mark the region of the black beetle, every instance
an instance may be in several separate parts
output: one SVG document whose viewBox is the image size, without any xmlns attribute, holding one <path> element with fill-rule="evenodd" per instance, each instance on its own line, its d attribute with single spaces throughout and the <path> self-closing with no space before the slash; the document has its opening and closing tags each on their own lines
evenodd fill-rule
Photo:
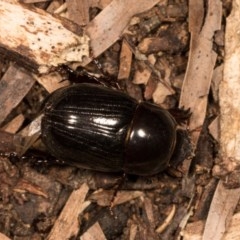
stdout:
<svg viewBox="0 0 240 240">
<path fill-rule="evenodd" d="M 141 175 L 153 175 L 166 169 L 173 154 L 176 145 L 177 131 L 177 123 L 170 113 L 156 105 L 148 102 L 143 102 L 139 103 L 134 99 L 122 92 L 94 84 L 90 84 L 82 83 L 59 89 L 52 93 L 47 100 L 45 104 L 44 115 L 42 119 L 42 139 L 47 148 L 52 155 L 65 161 L 66 163 L 77 167 L 105 172 L 124 172 L 128 174 Z"/>
</svg>

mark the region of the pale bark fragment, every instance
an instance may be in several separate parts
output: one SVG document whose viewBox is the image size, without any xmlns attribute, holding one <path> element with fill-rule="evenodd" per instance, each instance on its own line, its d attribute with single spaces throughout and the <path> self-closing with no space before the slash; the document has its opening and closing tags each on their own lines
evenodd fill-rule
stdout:
<svg viewBox="0 0 240 240">
<path fill-rule="evenodd" d="M 49 0 L 21 0 L 22 3 L 31 4 L 35 3 L 44 2 L 51 1 Z"/>
<path fill-rule="evenodd" d="M 211 88 L 214 101 L 217 102 L 219 101 L 219 87 L 221 80 L 222 82 L 223 76 L 223 70 L 224 64 L 221 64 L 221 65 L 215 68 L 213 74 L 211 85 Z"/>
<path fill-rule="evenodd" d="M 88 198 L 92 201 L 97 202 L 98 205 L 101 206 L 109 206 L 111 205 L 113 207 L 124 203 L 140 197 L 144 196 L 144 193 L 140 191 L 130 191 L 132 192 L 126 191 L 118 191 L 117 194 L 113 200 L 114 192 L 114 190 L 105 190 L 101 189 L 96 191 Z"/>
<path fill-rule="evenodd" d="M 176 206 L 177 205 L 173 204 L 171 210 L 162 224 L 158 227 L 157 226 L 156 232 L 158 233 L 162 233 L 172 221 L 174 216 L 176 212 Z"/>
<path fill-rule="evenodd" d="M 21 156 L 31 147 L 33 146 L 34 142 L 38 139 L 41 134 L 41 122 L 43 115 L 42 113 L 40 116 L 39 116 L 23 129 L 19 132 L 19 135 L 16 135 L 15 146 L 16 150 L 15 150 L 18 155 Z"/>
<path fill-rule="evenodd" d="M 14 134 L 13 134 L 0 130 L 0 152 L 3 153 L 9 153 L 16 152 L 16 143 L 20 144 L 22 140 L 22 138 L 21 137 Z"/>
<path fill-rule="evenodd" d="M 240 0 L 233 0 L 233 6 L 232 11 L 230 15 L 227 19 L 226 33 L 225 38 L 225 56 L 224 69 L 223 80 L 220 84 L 219 88 L 220 118 L 220 151 L 223 161 L 229 161 L 227 160 L 233 161 L 235 165 L 240 165 L 240 98 L 240 40 L 239 36 L 240 28 L 239 22 L 240 14 Z"/>
<path fill-rule="evenodd" d="M 93 226 L 88 229 L 80 238 L 80 240 L 107 240 L 98 222 L 96 222 Z"/>
<path fill-rule="evenodd" d="M 240 53 L 239 35 L 240 29 L 239 23 L 240 11 L 240 0 L 234 0 L 231 13 L 227 19 L 225 38 L 225 53 L 223 77 L 219 87 L 220 120 L 220 155 L 223 162 L 220 167 L 216 165 L 213 170 L 213 174 L 218 175 L 224 175 L 228 174 L 228 179 L 233 185 L 237 183 L 239 187 L 239 172 L 236 168 L 240 166 L 240 125 L 239 121 L 240 117 Z M 214 197 L 211 208 L 209 214 L 205 229 L 205 239 L 211 239 L 207 237 L 211 228 L 215 230 L 212 233 L 212 239 L 218 239 L 222 238 L 224 232 L 229 231 L 229 222 L 233 217 L 233 213 L 239 200 L 240 194 L 240 188 L 230 190 L 222 187 L 221 191 L 218 190 L 219 186 L 218 187 L 215 194 L 217 194 L 217 190 L 219 196 Z M 225 195 L 225 204 L 219 207 L 216 203 L 224 199 Z M 214 218 L 219 220 L 209 226 L 207 225 L 209 221 L 213 222 Z M 227 233 L 223 239 L 232 239 Z M 216 216 L 217 213 L 220 217 Z"/>
<path fill-rule="evenodd" d="M 137 69 L 134 74 L 133 81 L 134 84 L 142 84 L 147 85 L 148 82 L 152 73 L 152 69 L 149 68 L 144 62 L 140 62 L 139 64 L 139 68 L 141 69 Z M 156 59 L 153 54 L 149 55 L 147 60 L 149 64 L 151 64 L 153 67 L 156 62 Z"/>
<path fill-rule="evenodd" d="M 120 56 L 120 63 L 118 77 L 119 80 L 126 79 L 128 79 L 131 71 L 132 56 L 132 52 L 126 40 L 123 40 L 122 45 Z"/>
<path fill-rule="evenodd" d="M 196 222 L 195 222 L 187 224 L 186 228 L 181 232 L 181 237 L 182 235 L 183 240 L 202 240 L 202 234 L 204 227 L 204 222 L 202 221 L 198 221 Z"/>
<path fill-rule="evenodd" d="M 197 222 L 189 223 L 186 228 L 182 233 L 183 240 L 202 240 L 202 234 L 204 227 L 204 221 L 199 221 Z M 221 240 L 235 240 L 240 239 L 240 233 L 239 229 L 240 221 L 240 213 L 235 213 L 237 214 L 234 214 L 227 230 L 224 234 Z"/>
<path fill-rule="evenodd" d="M 226 230 L 228 231 L 224 234 L 223 239 L 224 240 L 235 240 L 240 239 L 240 233 L 239 229 L 240 223 L 240 213 L 235 213 L 237 214 L 234 214 L 231 220 L 231 222 L 228 229 Z"/>
<path fill-rule="evenodd" d="M 1 129 L 3 130 L 10 133 L 16 133 L 22 125 L 25 119 L 23 114 L 20 114 L 13 119 L 6 125 Z"/>
<path fill-rule="evenodd" d="M 89 21 L 89 9 L 91 1 L 87 0 L 80 0 L 82 1 L 76 0 L 66 0 L 67 6 L 67 11 L 68 19 L 71 20 L 77 24 L 81 26 L 85 26 Z"/>
<path fill-rule="evenodd" d="M 56 11 L 64 5 L 66 5 L 66 3 L 62 4 L 61 1 L 56 0 L 52 0 L 46 10 L 47 12 L 52 14 L 54 14 L 52 13 L 57 14 L 55 11 Z M 64 10 L 65 12 L 65 9 Z"/>
<path fill-rule="evenodd" d="M 0 53 L 7 55 L 18 62 L 32 70 L 38 71 L 40 73 L 45 73 L 51 70 L 51 68 L 63 64 L 67 64 L 70 62 L 81 62 L 84 56 L 88 57 L 89 53 L 89 44 L 88 46 L 89 39 L 86 35 L 82 34 L 82 36 L 73 33 L 73 28 L 76 32 L 80 29 L 72 23 L 66 21 L 69 20 L 58 19 L 40 9 L 31 8 L 31 10 L 24 5 L 14 2 L 2 1 L 0 3 Z"/>
<path fill-rule="evenodd" d="M 192 116 L 191 114 L 189 129 L 192 133 L 192 139 L 195 144 L 197 143 L 201 128 L 205 118 L 206 109 L 209 90 L 213 71 L 217 55 L 212 49 L 214 32 L 220 29 L 221 25 L 222 9 L 222 5 L 221 1 L 208 1 L 208 7 L 206 17 L 203 26 L 199 20 L 203 17 L 200 10 L 200 16 L 197 8 L 193 7 L 196 5 L 196 1 L 193 0 L 189 2 L 191 6 L 190 9 L 190 21 L 191 41 L 189 59 L 181 94 L 179 106 L 191 110 Z M 200 6 L 202 2 L 197 1 Z"/>
<path fill-rule="evenodd" d="M 130 227 L 129 240 L 135 240 L 136 238 L 136 237 L 138 230 L 138 225 L 136 224 L 132 224 Z"/>
<path fill-rule="evenodd" d="M 162 107 L 164 107 L 164 103 L 163 105 L 165 98 L 166 100 L 166 97 L 174 93 L 172 89 L 170 89 L 165 85 L 163 83 L 159 82 L 157 85 L 157 86 L 152 96 L 154 103 L 159 104 L 160 106 L 160 103 Z"/>
<path fill-rule="evenodd" d="M 219 141 L 219 117 L 218 117 L 214 119 L 208 127 L 209 131 L 209 132 L 216 141 Z"/>
<path fill-rule="evenodd" d="M 79 225 L 78 218 L 79 214 L 91 203 L 89 201 L 85 201 L 86 194 L 87 194 L 89 189 L 87 185 L 83 184 L 79 189 L 73 191 L 65 205 L 60 215 L 56 221 L 52 229 L 47 238 L 47 240 L 56 240 L 54 239 L 62 240 L 69 239 L 72 237 L 76 236 L 79 230 Z"/>
<path fill-rule="evenodd" d="M 69 80 L 62 80 L 62 76 L 57 72 L 51 72 L 51 73 L 43 75 L 36 75 L 35 77 L 39 84 L 40 84 L 50 93 L 51 93 L 59 88 L 67 86 L 70 84 Z"/>
<path fill-rule="evenodd" d="M 92 59 L 97 57 L 119 39 L 128 23 L 129 23 L 132 17 L 137 14 L 141 13 L 150 9 L 156 4 L 162 0 L 149 0 L 147 1 L 143 0 L 139 0 L 137 5 L 135 0 L 113 0 L 108 6 L 104 8 L 102 12 L 95 17 L 86 27 L 86 32 L 90 38 L 91 42 L 92 58 L 86 59 L 84 61 L 84 65 L 88 64 Z"/>
<path fill-rule="evenodd" d="M 27 72 L 23 69 L 17 66 L 11 65 L 6 72 L 2 78 L 0 84 L 0 123 L 4 123 L 3 122 L 9 114 L 21 101 L 26 95 L 29 91 L 35 82 L 35 80 L 32 75 Z"/>
<path fill-rule="evenodd" d="M 10 240 L 10 238 L 9 238 L 5 235 L 2 233 L 0 233 L 0 239 L 3 240 Z"/>
<path fill-rule="evenodd" d="M 236 189 L 228 189 L 223 186 L 223 182 L 219 181 L 218 185 L 214 194 L 214 195 L 209 212 L 205 226 L 204 232 L 202 238 L 202 240 L 221 240 L 224 234 L 228 228 L 233 214 L 236 207 L 238 203 L 240 195 L 240 188 Z"/>
</svg>

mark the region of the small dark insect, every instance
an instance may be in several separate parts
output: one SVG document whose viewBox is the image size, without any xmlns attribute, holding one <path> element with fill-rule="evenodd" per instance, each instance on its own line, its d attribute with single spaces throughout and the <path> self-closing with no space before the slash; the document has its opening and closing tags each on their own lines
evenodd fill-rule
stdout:
<svg viewBox="0 0 240 240">
<path fill-rule="evenodd" d="M 46 102 L 42 122 L 42 140 L 51 154 L 56 157 L 63 160 L 68 164 L 81 168 L 90 169 L 105 172 L 124 172 L 128 174 L 143 175 L 153 175 L 166 169 L 175 150 L 177 134 L 177 123 L 170 113 L 156 105 L 148 102 L 143 102 L 139 103 L 134 99 L 122 92 L 94 84 L 82 83 L 59 89 L 50 95 Z"/>
</svg>

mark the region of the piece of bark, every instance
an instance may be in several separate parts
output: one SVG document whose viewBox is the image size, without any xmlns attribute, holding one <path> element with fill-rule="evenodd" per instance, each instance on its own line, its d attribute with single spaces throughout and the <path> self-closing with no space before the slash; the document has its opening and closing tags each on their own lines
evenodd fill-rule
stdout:
<svg viewBox="0 0 240 240">
<path fill-rule="evenodd" d="M 233 6 L 232 11 L 227 20 L 226 32 L 225 39 L 225 57 L 223 79 L 220 84 L 219 89 L 220 118 L 220 151 L 221 157 L 227 169 L 231 164 L 235 168 L 240 166 L 240 120 L 239 122 L 240 116 L 240 42 L 238 34 L 240 30 L 239 21 L 240 10 L 239 6 L 240 4 L 240 0 L 233 0 Z"/>
<path fill-rule="evenodd" d="M 10 133 L 16 133 L 22 125 L 24 121 L 24 119 L 25 119 L 23 114 L 20 114 L 13 119 L 6 125 L 1 129 L 3 130 Z"/>
<path fill-rule="evenodd" d="M 172 221 L 174 216 L 176 212 L 176 206 L 177 205 L 173 204 L 170 212 L 162 224 L 158 227 L 157 226 L 156 232 L 158 233 L 162 233 Z"/>
<path fill-rule="evenodd" d="M 169 89 L 167 86 L 160 82 L 157 85 L 157 86 L 152 96 L 154 103 L 159 104 L 163 107 L 164 107 L 164 102 L 167 96 L 172 95 L 170 94 L 174 94 L 174 90 L 173 89 Z"/>
<path fill-rule="evenodd" d="M 81 26 L 85 26 L 89 21 L 89 13 L 90 1 L 88 0 L 80 0 L 82 1 L 74 0 L 66 0 L 68 12 L 68 19 L 72 21 Z"/>
<path fill-rule="evenodd" d="M 180 52 L 183 47 L 185 47 L 181 42 L 181 40 L 176 37 L 176 33 L 175 32 L 171 33 L 161 34 L 164 36 L 152 37 L 145 38 L 139 43 L 138 47 L 139 51 L 147 55 L 150 54 L 161 52 L 168 52 L 175 53 Z"/>
<path fill-rule="evenodd" d="M 43 86 L 49 93 L 51 93 L 59 88 L 67 86 L 70 84 L 69 80 L 67 80 L 63 79 L 61 75 L 57 72 L 55 72 L 57 71 L 42 75 L 36 75 L 35 77 L 39 84 Z"/>
<path fill-rule="evenodd" d="M 66 19 L 58 19 L 40 9 L 34 8 L 29 9 L 26 5 L 22 5 L 16 2 L 0 1 L 0 53 L 13 59 L 23 66 L 33 71 L 41 73 L 45 73 L 50 71 L 52 67 L 56 67 L 62 64 L 67 64 L 70 62 L 81 62 L 84 56 L 88 57 L 89 53 L 89 39 L 76 24 L 72 23 Z"/>
<path fill-rule="evenodd" d="M 17 183 L 15 187 L 12 189 L 16 192 L 22 193 L 25 192 L 29 192 L 29 193 L 44 197 L 45 199 L 49 198 L 49 197 L 46 191 L 39 186 L 25 179 L 21 178 Z"/>
<path fill-rule="evenodd" d="M 72 237 L 76 236 L 79 230 L 79 225 L 78 218 L 79 216 L 90 203 L 89 201 L 85 201 L 86 195 L 88 192 L 88 187 L 85 183 L 78 189 L 73 191 L 65 205 L 60 215 L 56 221 L 52 229 L 47 238 L 49 240 L 56 240 L 54 239 L 62 240 L 69 239 Z"/>
<path fill-rule="evenodd" d="M 147 84 L 152 73 L 152 69 L 149 68 L 145 63 L 141 62 L 139 62 L 138 68 L 135 72 L 134 74 L 133 81 L 134 84 L 142 84 L 147 85 Z M 155 59 L 154 55 L 149 55 L 148 58 L 148 63 L 152 65 L 153 67 L 156 62 L 156 57 Z"/>
<path fill-rule="evenodd" d="M 133 240 L 138 239 L 136 237 L 138 230 L 138 225 L 136 224 L 131 224 L 130 228 L 129 239 L 129 240 Z"/>
<path fill-rule="evenodd" d="M 223 182 L 220 180 L 216 189 L 210 208 L 204 231 L 202 238 L 202 240 L 218 240 L 222 239 L 224 233 L 225 233 L 229 226 L 232 216 L 237 205 L 240 197 L 240 188 L 236 189 L 227 189 L 223 186 Z"/>
<path fill-rule="evenodd" d="M 148 10 L 152 8 L 153 6 L 161 1 L 157 0 L 151 0 L 147 1 L 143 0 L 139 0 L 137 4 L 135 0 L 123 0 L 121 1 L 117 0 L 113 0 L 109 5 L 88 24 L 86 28 L 86 32 L 90 38 L 91 42 L 92 58 L 86 59 L 84 61 L 84 65 L 88 64 L 92 59 L 97 57 L 119 39 L 128 23 L 130 22 L 131 18 L 135 15 Z"/>
<path fill-rule="evenodd" d="M 9 238 L 5 235 L 2 233 L 0 233 L 0 239 L 3 240 L 10 240 L 10 238 Z"/>
<path fill-rule="evenodd" d="M 66 9 L 66 3 L 62 4 L 62 1 L 56 0 L 52 0 L 48 6 L 46 10 L 48 13 L 55 14 L 59 14 L 55 11 L 57 11 L 57 9 L 62 8 L 60 7 L 64 5 Z"/>
<path fill-rule="evenodd" d="M 38 139 L 41 134 L 41 122 L 43 114 L 42 116 L 42 114 L 39 116 L 23 129 L 15 136 L 21 139 L 15 142 L 16 153 L 17 152 L 19 156 L 22 156 L 33 144 Z"/>
<path fill-rule="evenodd" d="M 214 178 L 212 178 L 209 183 L 202 188 L 200 187 L 197 188 L 197 193 L 196 195 L 197 201 L 195 204 L 197 207 L 192 218 L 193 221 L 198 221 L 204 219 L 204 221 L 207 217 L 211 202 L 215 191 L 218 183 L 218 180 Z"/>
<path fill-rule="evenodd" d="M 144 208 L 146 213 L 147 219 L 148 217 L 148 222 L 149 222 L 151 226 L 154 226 L 155 225 L 157 220 L 154 216 L 154 210 L 153 203 L 151 199 L 147 197 L 144 197 Z"/>
<path fill-rule="evenodd" d="M 181 235 L 183 238 L 183 240 L 202 240 L 202 234 L 204 227 L 204 221 L 196 221 L 198 222 L 189 223 L 184 230 L 185 231 L 182 231 Z"/>
<path fill-rule="evenodd" d="M 222 8 L 222 4 L 220 0 L 214 1 L 208 1 L 208 7 L 206 17 L 204 23 L 200 21 L 203 17 L 203 1 L 195 1 L 193 0 L 189 2 L 189 26 L 191 33 L 191 38 L 189 59 L 181 94 L 179 106 L 181 108 L 190 109 L 191 113 L 189 128 L 192 136 L 192 141 L 196 146 L 200 133 L 199 129 L 202 127 L 205 117 L 209 90 L 212 77 L 213 69 L 215 65 L 217 55 L 213 50 L 213 41 L 214 31 L 221 29 Z"/>
<path fill-rule="evenodd" d="M 156 89 L 158 83 L 154 78 L 150 78 L 145 87 L 144 95 L 144 99 L 147 101 L 152 99 L 152 96 L 154 92 Z"/>
<path fill-rule="evenodd" d="M 20 145 L 22 144 L 22 140 L 21 136 L 15 135 L 11 133 L 10 133 L 0 130 L 0 152 L 4 153 L 8 153 L 17 152 L 17 148 L 16 145 Z"/>
<path fill-rule="evenodd" d="M 35 82 L 35 80 L 32 75 L 23 69 L 15 65 L 10 65 L 10 66 L 2 78 L 0 84 L 0 125 L 4 121 L 9 114 L 21 101 L 26 95 L 29 91 Z"/>
<path fill-rule="evenodd" d="M 223 176 L 227 175 L 227 184 L 231 187 L 239 187 L 239 174 L 240 158 L 239 156 L 240 152 L 239 148 L 240 140 L 240 125 L 239 123 L 240 113 L 239 109 L 240 105 L 240 97 L 239 93 L 240 89 L 240 83 L 239 85 L 240 75 L 239 71 L 240 61 L 239 62 L 240 52 L 238 33 L 240 29 L 238 24 L 240 11 L 239 7 L 240 1 L 238 0 L 234 0 L 231 13 L 227 19 L 225 39 L 225 51 L 223 79 L 220 83 L 219 90 L 220 118 L 220 157 L 222 161 L 220 168 L 218 165 L 214 167 L 213 172 L 214 175 Z M 226 205 L 224 209 L 214 209 L 216 213 L 212 212 L 209 213 L 210 222 L 215 214 L 221 214 L 221 215 L 214 227 L 218 227 L 219 231 L 214 231 L 214 234 L 218 234 L 220 238 L 228 228 L 229 222 L 232 217 L 240 196 L 240 188 L 233 189 L 229 194 L 229 190 L 222 187 L 221 195 L 226 197 Z M 208 240 L 207 235 L 210 230 L 205 228 L 205 235 Z M 219 229 L 220 224 L 222 224 L 222 228 Z M 217 199 L 213 199 L 213 202 L 217 201 Z M 218 212 L 222 210 L 222 212 Z"/>
<path fill-rule="evenodd" d="M 219 141 L 220 132 L 219 131 L 219 117 L 216 117 L 211 123 L 211 125 L 210 123 L 208 127 L 209 131 L 209 132 L 216 141 Z"/>
<path fill-rule="evenodd" d="M 111 0 L 91 0 L 92 4 L 92 7 L 96 7 L 100 9 L 103 9 L 113 1 Z"/>
<path fill-rule="evenodd" d="M 235 240 L 240 239 L 240 233 L 239 229 L 240 221 L 240 213 L 235 213 L 237 214 L 234 214 L 231 220 L 231 222 L 228 229 L 227 228 L 227 232 L 225 234 L 224 233 L 223 240 Z"/>
<path fill-rule="evenodd" d="M 58 204 L 59 196 L 62 190 L 60 183 L 59 183 L 48 176 L 47 175 L 43 175 L 25 165 L 21 167 L 19 178 L 16 182 L 12 188 L 15 195 L 22 195 L 23 199 L 18 198 L 19 203 L 16 201 L 12 201 L 15 210 L 21 220 L 27 224 L 31 225 L 38 218 L 40 214 L 46 215 L 47 214 L 52 215 L 54 211 L 58 210 L 56 205 Z M 24 197 L 26 198 L 26 194 L 28 201 L 24 200 Z"/>
<path fill-rule="evenodd" d="M 224 64 L 221 64 L 221 65 L 215 68 L 213 74 L 211 85 L 211 88 L 214 101 L 217 102 L 219 101 L 219 87 L 221 80 L 222 82 L 223 76 L 223 72 Z"/>
<path fill-rule="evenodd" d="M 106 240 L 106 238 L 98 222 L 97 222 L 87 230 L 80 238 L 80 240 Z"/>
<path fill-rule="evenodd" d="M 196 221 L 198 222 L 193 222 L 188 224 L 185 229 L 185 230 L 181 232 L 181 236 L 183 237 L 183 240 L 202 240 L 202 235 L 204 228 L 204 221 Z M 235 240 L 240 239 L 240 233 L 239 229 L 240 219 L 240 213 L 235 213 L 232 218 L 226 233 L 224 233 L 223 237 L 220 239 L 223 240 Z M 214 240 L 217 240 L 217 238 L 214 238 Z"/>
<path fill-rule="evenodd" d="M 21 0 L 22 3 L 29 4 L 33 3 L 46 2 L 51 1 L 49 0 Z"/>
<path fill-rule="evenodd" d="M 118 77 L 119 80 L 128 79 L 130 74 L 131 69 L 132 57 L 132 52 L 126 40 L 123 40 L 122 42 L 122 46 L 120 56 L 120 64 L 119 68 Z"/>
<path fill-rule="evenodd" d="M 89 198 L 90 200 L 95 201 L 101 206 L 109 206 L 111 205 L 113 207 L 123 203 L 128 202 L 134 199 L 139 197 L 144 196 L 144 193 L 140 191 L 118 191 L 116 196 L 115 196 L 113 200 L 114 192 L 114 190 L 102 190 L 102 189 L 95 191 Z"/>
<path fill-rule="evenodd" d="M 141 191 L 118 191 L 118 192 L 112 204 L 112 207 L 117 206 L 117 205 L 125 203 L 137 198 L 145 196 L 143 195 L 145 194 Z"/>
</svg>

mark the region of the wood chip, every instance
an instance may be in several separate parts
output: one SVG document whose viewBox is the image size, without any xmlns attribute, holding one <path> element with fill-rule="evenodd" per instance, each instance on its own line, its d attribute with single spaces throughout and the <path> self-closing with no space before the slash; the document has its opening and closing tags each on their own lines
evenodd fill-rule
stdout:
<svg viewBox="0 0 240 240">
<path fill-rule="evenodd" d="M 69 85 L 71 83 L 67 80 L 62 80 L 62 76 L 57 72 L 50 72 L 52 73 L 41 75 L 36 75 L 35 77 L 39 84 L 43 86 L 49 93 L 51 93 L 59 88 L 64 87 Z"/>
<path fill-rule="evenodd" d="M 133 81 L 133 83 L 138 84 L 142 84 L 146 85 L 147 84 L 152 73 L 152 69 L 151 69 L 143 62 L 139 62 L 139 69 L 136 70 L 134 74 Z M 156 57 L 155 59 L 154 55 L 149 55 L 148 58 L 148 63 L 152 65 L 153 67 L 156 62 Z"/>
<path fill-rule="evenodd" d="M 4 153 L 8 153 L 17 152 L 16 145 L 21 145 L 22 143 L 22 138 L 19 136 L 3 131 L 0 130 L 0 152 Z"/>
<path fill-rule="evenodd" d="M 7 1 L 0 1 L 0 54 L 3 54 L 15 60 L 20 64 L 32 71 L 34 70 L 40 73 L 46 73 L 53 67 L 63 64 L 67 64 L 70 62 L 81 62 L 84 56 L 88 57 L 89 53 L 89 47 L 88 43 L 89 39 L 86 35 L 82 34 L 81 36 L 72 32 L 80 33 L 79 27 L 63 19 L 59 20 L 41 9 L 34 8 L 28 9 L 26 5 L 22 5 L 16 2 L 14 4 Z M 71 29 L 67 29 L 66 26 Z"/>
<path fill-rule="evenodd" d="M 235 240 L 240 239 L 240 233 L 239 229 L 240 221 L 240 212 L 237 213 L 232 217 L 231 222 L 227 231 L 224 235 L 223 238 L 223 240 Z"/>
<path fill-rule="evenodd" d="M 238 33 L 240 29 L 238 24 L 240 11 L 239 7 L 240 1 L 238 0 L 233 0 L 233 7 L 231 13 L 227 19 L 227 23 L 225 39 L 225 61 L 224 66 L 223 79 L 220 84 L 219 89 L 220 119 L 220 152 L 224 167 L 227 171 L 229 180 L 231 183 L 235 176 L 237 180 L 232 182 L 233 186 L 236 181 L 239 187 L 239 173 L 236 169 L 240 164 L 239 150 L 240 138 L 240 127 L 239 123 L 240 113 L 239 109 L 240 105 L 240 82 L 239 84 L 240 76 L 239 70 L 240 60 L 240 50 Z M 224 232 L 229 231 L 228 226 L 240 197 L 240 188 L 232 189 L 227 189 L 222 186 L 222 182 L 220 181 L 213 200 L 211 206 L 205 229 L 204 235 L 205 239 L 222 239 Z M 224 170 L 223 168 L 218 170 L 216 165 L 212 172 L 221 175 Z M 232 239 L 226 235 L 224 239 Z"/>
<path fill-rule="evenodd" d="M 154 103 L 159 104 L 161 104 L 161 106 L 164 106 L 163 103 L 167 96 L 173 94 L 173 92 L 165 85 L 160 82 L 157 85 L 157 86 L 154 92 L 152 98 L 153 96 L 153 99 Z"/>
<path fill-rule="evenodd" d="M 134 199 L 139 197 L 144 196 L 144 193 L 140 191 L 118 191 L 116 196 L 114 197 L 114 191 L 115 190 L 103 190 L 102 189 L 95 191 L 89 198 L 90 200 L 95 201 L 96 201 L 98 205 L 103 206 L 109 206 L 111 205 L 113 207 L 123 203 L 128 202 Z M 113 200 L 113 202 L 111 201 Z"/>
<path fill-rule="evenodd" d="M 233 6 L 232 11 L 227 19 L 227 23 L 225 41 L 225 54 L 224 73 L 223 80 L 220 84 L 219 89 L 220 119 L 220 151 L 222 159 L 225 161 L 228 166 L 228 162 L 232 162 L 236 165 L 240 166 L 240 120 L 239 122 L 240 116 L 240 72 L 239 68 L 240 64 L 240 45 L 239 34 L 240 28 L 239 24 L 240 7 L 239 9 L 240 1 L 238 0 L 233 0 Z"/>
<path fill-rule="evenodd" d="M 5 235 L 2 233 L 0 233 L 0 239 L 3 240 L 10 240 L 10 238 L 9 238 Z"/>
<path fill-rule="evenodd" d="M 220 83 L 223 79 L 223 74 L 224 64 L 221 64 L 221 65 L 215 68 L 213 74 L 211 85 L 212 94 L 215 102 L 218 102 L 219 100 L 219 87 Z"/>
<path fill-rule="evenodd" d="M 196 221 L 198 222 L 189 223 L 186 228 L 182 234 L 184 240 L 202 240 L 202 234 L 204 227 L 204 222 L 202 221 Z M 231 220 L 231 222 L 227 231 L 221 240 L 236 240 L 240 239 L 240 233 L 239 229 L 240 219 L 240 213 L 235 213 L 237 214 L 234 214 Z"/>
<path fill-rule="evenodd" d="M 136 224 L 132 224 L 130 228 L 129 240 L 135 240 L 136 238 L 136 237 L 138 230 L 138 225 Z"/>
<path fill-rule="evenodd" d="M 208 127 L 209 131 L 209 132 L 216 141 L 219 141 L 220 132 L 219 131 L 219 117 L 218 117 L 214 119 Z"/>
<path fill-rule="evenodd" d="M 122 45 L 120 56 L 120 63 L 118 77 L 119 80 L 126 79 L 128 79 L 130 74 L 131 69 L 132 57 L 132 52 L 126 40 L 123 40 Z"/>
<path fill-rule="evenodd" d="M 121 1 L 117 0 L 113 0 L 109 5 L 88 24 L 86 28 L 86 32 L 90 38 L 91 42 L 92 58 L 86 59 L 85 60 L 83 65 L 88 64 L 92 59 L 97 57 L 118 40 L 127 25 L 130 21 L 133 16 L 142 12 L 146 11 L 150 9 L 160 1 L 158 0 L 151 0 L 147 1 L 143 0 L 139 0 L 137 5 L 135 0 L 123 0 Z"/>
<path fill-rule="evenodd" d="M 226 231 L 229 225 L 235 209 L 238 203 L 240 196 L 240 188 L 236 189 L 228 189 L 223 186 L 223 182 L 220 180 L 217 187 L 212 201 L 207 220 L 205 226 L 204 232 L 202 238 L 202 240 L 213 240 L 222 239 L 223 235 Z"/>
<path fill-rule="evenodd" d="M 28 4 L 33 3 L 46 2 L 51 0 L 21 0 L 21 2 Z"/>
<path fill-rule="evenodd" d="M 150 54 L 155 53 L 155 54 L 162 51 L 165 52 L 177 52 L 182 48 L 180 40 L 175 38 L 175 33 L 172 33 L 172 37 L 170 34 L 166 34 L 160 37 L 161 36 L 155 37 L 151 37 L 145 38 L 139 43 L 138 47 L 139 51 L 147 55 Z"/>
<path fill-rule="evenodd" d="M 156 219 L 154 217 L 154 211 L 153 204 L 150 198 L 146 197 L 144 199 L 144 207 L 149 223 L 154 226 L 155 222 L 156 224 Z"/>
<path fill-rule="evenodd" d="M 3 130 L 10 133 L 16 133 L 22 125 L 24 121 L 25 118 L 24 118 L 23 114 L 20 114 L 17 116 L 1 129 Z"/>
<path fill-rule="evenodd" d="M 39 116 L 23 129 L 22 129 L 16 137 L 18 137 L 21 139 L 17 141 L 15 141 L 15 145 L 16 151 L 20 157 L 21 156 L 33 145 L 33 144 L 39 137 L 41 133 L 41 122 L 43 114 L 42 116 L 42 114 Z"/>
<path fill-rule="evenodd" d="M 72 20 L 72 21 L 81 26 L 85 26 L 89 21 L 89 13 L 90 1 L 88 0 L 80 0 L 82 1 L 74 0 L 66 0 L 68 12 L 68 19 Z"/>
<path fill-rule="evenodd" d="M 62 8 L 60 7 L 64 5 L 65 10 L 66 8 L 66 3 L 62 4 L 62 2 L 57 0 L 53 0 L 51 1 L 50 1 L 49 5 L 46 10 L 46 11 L 52 14 L 54 13 L 55 14 L 59 14 L 55 11 L 60 8 Z"/>
<path fill-rule="evenodd" d="M 100 206 L 110 206 L 112 200 L 114 195 L 114 190 L 106 190 L 100 189 L 94 192 L 89 196 L 89 200 L 93 201 L 94 202 L 98 202 L 96 203 Z"/>
<path fill-rule="evenodd" d="M 12 189 L 16 192 L 21 192 L 19 193 L 27 192 L 40 196 L 45 197 L 43 198 L 48 198 L 48 196 L 46 192 L 39 186 L 30 182 L 25 179 L 20 179 L 17 183 L 15 187 Z"/>
<path fill-rule="evenodd" d="M 65 205 L 60 215 L 56 221 L 52 229 L 47 238 L 49 240 L 56 240 L 54 239 L 63 240 L 69 239 L 72 237 L 76 236 L 79 230 L 79 225 L 78 218 L 79 214 L 91 203 L 89 201 L 85 201 L 86 195 L 88 192 L 88 187 L 85 183 L 78 189 L 73 191 Z"/>
<path fill-rule="evenodd" d="M 202 234 L 204 227 L 204 222 L 202 221 L 195 221 L 197 222 L 189 223 L 186 227 L 186 228 L 181 234 L 184 240 L 202 240 Z"/>
<path fill-rule="evenodd" d="M 8 115 L 21 101 L 26 95 L 29 91 L 35 82 L 35 80 L 32 75 L 23 69 L 18 67 L 19 66 L 11 65 L 10 66 L 4 76 L 2 77 L 0 87 L 0 123 L 1 123 L 5 120 Z"/>
<path fill-rule="evenodd" d="M 96 223 L 85 232 L 80 238 L 82 240 L 106 240 L 106 238 L 98 222 Z"/>
<path fill-rule="evenodd" d="M 176 212 L 176 207 L 175 203 L 172 207 L 172 208 L 166 219 L 164 221 L 156 230 L 157 233 L 162 233 L 167 227 L 171 222 Z"/>
<path fill-rule="evenodd" d="M 112 204 L 112 207 L 117 206 L 117 205 L 125 203 L 137 198 L 142 197 L 144 196 L 144 192 L 140 191 L 118 191 L 118 192 Z"/>
<path fill-rule="evenodd" d="M 209 90 L 212 77 L 213 69 L 215 65 L 217 54 L 213 50 L 213 42 L 212 42 L 215 31 L 221 29 L 222 8 L 222 4 L 220 0 L 214 1 L 209 0 L 207 5 L 208 7 L 206 17 L 203 26 L 201 21 L 202 17 L 203 7 L 201 8 L 202 1 L 198 1 L 190 0 L 189 26 L 191 33 L 191 41 L 188 65 L 182 89 L 179 106 L 191 110 L 191 115 L 189 127 L 190 132 L 192 132 L 192 139 L 194 144 L 197 143 L 201 128 L 205 118 Z M 201 29 L 199 33 L 197 31 Z"/>
</svg>

